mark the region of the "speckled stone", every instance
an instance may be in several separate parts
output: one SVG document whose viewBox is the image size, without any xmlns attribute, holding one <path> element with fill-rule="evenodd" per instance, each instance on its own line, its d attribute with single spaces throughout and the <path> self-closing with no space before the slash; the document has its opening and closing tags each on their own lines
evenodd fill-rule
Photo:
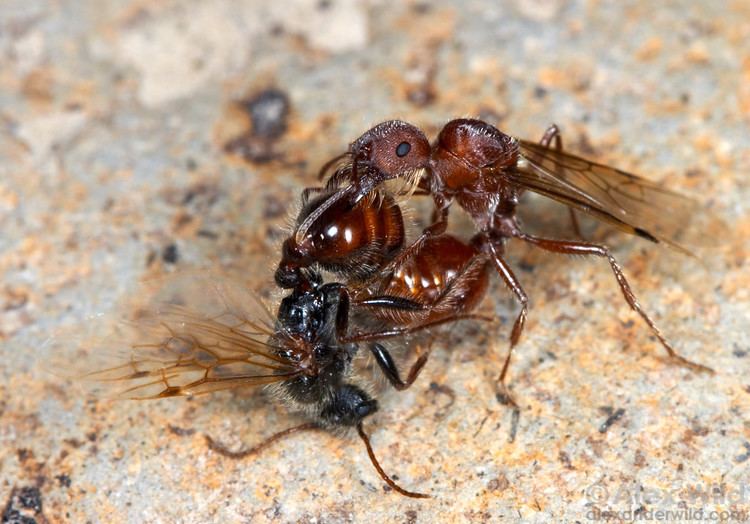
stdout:
<svg viewBox="0 0 750 524">
<path fill-rule="evenodd" d="M 541 0 L 406 2 L 335 0 L 167 2 L 6 0 L 0 4 L 0 504 L 4 521 L 27 516 L 41 522 L 567 522 L 592 520 L 604 511 L 750 511 L 750 240 L 750 2 L 679 1 L 666 3 Z M 139 293 L 141 280 L 187 270 L 240 271 L 256 282 L 268 281 L 290 209 L 304 186 L 313 185 L 319 167 L 375 122 L 397 117 L 415 122 L 432 137 L 449 118 L 477 114 L 513 135 L 535 139 L 553 122 L 561 126 L 567 149 L 636 172 L 697 197 L 696 216 L 718 215 L 731 226 L 720 246 L 700 253 L 704 264 L 585 221 L 585 234 L 612 247 L 643 304 L 682 354 L 718 370 L 710 377 L 669 364 L 662 348 L 623 300 L 605 262 L 555 257 L 512 242 L 508 255 L 532 300 L 529 321 L 511 369 L 510 384 L 522 408 L 515 429 L 512 412 L 496 400 L 494 385 L 516 307 L 498 281 L 481 309 L 500 318 L 499 326 L 462 324 L 438 340 L 422 377 L 406 392 L 384 391 L 380 411 L 367 425 L 383 466 L 407 488 L 431 493 L 431 500 L 410 500 L 384 488 L 358 439 L 320 433 L 297 435 L 246 461 L 233 461 L 206 448 L 206 433 L 236 449 L 300 421 L 254 391 L 148 402 L 90 400 L 61 375 L 80 366 L 59 347 L 69 334 L 98 329 L 123 301 Z M 540 198 L 528 198 L 522 214 L 530 229 L 552 235 L 569 233 L 564 214 Z M 268 88 L 282 94 L 262 107 L 248 108 Z M 262 119 L 284 117 L 287 125 L 277 127 Z"/>
</svg>

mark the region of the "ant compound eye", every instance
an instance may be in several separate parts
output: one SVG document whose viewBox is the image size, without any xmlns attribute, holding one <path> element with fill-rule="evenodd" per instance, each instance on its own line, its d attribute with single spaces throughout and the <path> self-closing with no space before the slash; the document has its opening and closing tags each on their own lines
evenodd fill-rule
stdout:
<svg viewBox="0 0 750 524">
<path fill-rule="evenodd" d="M 411 149 L 411 145 L 407 142 L 402 142 L 397 146 L 396 151 L 396 155 L 399 157 L 403 157 L 409 153 Z"/>
</svg>

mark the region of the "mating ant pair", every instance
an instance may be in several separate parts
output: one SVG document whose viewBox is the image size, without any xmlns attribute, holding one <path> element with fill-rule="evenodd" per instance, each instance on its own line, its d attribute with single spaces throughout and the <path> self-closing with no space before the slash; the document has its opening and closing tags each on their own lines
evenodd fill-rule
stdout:
<svg viewBox="0 0 750 524">
<path fill-rule="evenodd" d="M 522 306 L 511 331 L 509 350 L 498 379 L 508 401 L 515 404 L 504 386 L 512 351 L 520 339 L 527 315 L 528 297 L 503 256 L 507 240 L 515 238 L 550 252 L 603 257 L 608 260 L 627 303 L 643 318 L 674 361 L 701 371 L 712 371 L 677 354 L 638 303 L 618 263 L 605 246 L 577 240 L 553 240 L 524 233 L 516 218 L 516 208 L 525 190 L 544 195 L 650 241 L 667 244 L 687 252 L 675 239 L 694 209 L 693 201 L 638 177 L 563 152 L 557 127 L 550 127 L 539 144 L 513 138 L 480 120 L 460 119 L 447 123 L 432 146 L 418 128 L 397 120 L 377 125 L 352 144 L 349 151 L 324 165 L 321 176 L 334 169 L 325 187 L 303 192 L 303 205 L 292 234 L 284 243 L 275 279 L 279 287 L 290 290 L 269 324 L 238 313 L 229 318 L 195 315 L 180 306 L 166 307 L 157 314 L 163 338 L 148 344 L 132 344 L 133 356 L 127 364 L 98 373 L 99 378 L 132 382 L 126 396 L 156 398 L 204 393 L 220 389 L 266 384 L 293 410 L 305 413 L 313 421 L 282 431 L 246 452 L 232 453 L 213 443 L 213 448 L 235 457 L 254 453 L 282 437 L 309 429 L 356 427 L 381 478 L 399 493 L 413 497 L 425 497 L 397 486 L 379 466 L 361 422 L 378 408 L 357 372 L 357 358 L 363 345 L 391 384 L 401 390 L 412 384 L 427 360 L 428 352 L 419 356 L 403 380 L 386 345 L 388 340 L 449 322 L 476 317 L 471 312 L 484 295 L 493 266 Z M 404 192 L 431 195 L 435 205 L 432 222 L 413 243 L 406 243 L 401 209 L 383 183 L 393 179 L 404 181 Z M 478 229 L 469 243 L 446 233 L 449 210 L 453 200 L 468 212 Z M 324 283 L 321 270 L 331 273 L 342 281 Z"/>
<path fill-rule="evenodd" d="M 183 306 L 184 298 L 171 299 L 147 310 L 139 310 L 137 342 L 131 344 L 127 363 L 90 374 L 92 379 L 128 383 L 129 387 L 118 396 L 142 399 L 192 395 L 248 386 L 266 385 L 291 411 L 304 413 L 313 420 L 272 435 L 254 448 L 236 453 L 208 438 L 210 447 L 232 459 L 254 454 L 279 439 L 306 430 L 356 428 L 380 477 L 394 490 L 406 496 L 419 498 L 427 496 L 403 489 L 388 476 L 377 461 L 362 422 L 379 409 L 363 356 L 369 354 L 391 386 L 402 391 L 415 381 L 428 358 L 429 350 L 418 356 L 403 378 L 387 344 L 390 339 L 403 340 L 404 336 L 464 318 L 476 318 L 470 312 L 483 296 L 488 284 L 486 258 L 471 245 L 445 233 L 426 240 L 419 251 L 410 251 L 408 257 L 400 257 L 408 249 L 402 211 L 390 193 L 377 187 L 353 204 L 341 198 L 336 190 L 304 191 L 302 207 L 290 237 L 284 242 L 275 280 L 280 287 L 290 291 L 267 321 L 257 314 L 249 314 L 232 282 L 189 283 L 199 288 L 186 293 L 207 302 L 216 297 L 221 303 L 218 312 L 203 314 Z M 334 275 L 336 281 L 324 282 L 322 270 Z M 203 312 L 211 309 L 204 304 L 196 304 Z"/>
</svg>

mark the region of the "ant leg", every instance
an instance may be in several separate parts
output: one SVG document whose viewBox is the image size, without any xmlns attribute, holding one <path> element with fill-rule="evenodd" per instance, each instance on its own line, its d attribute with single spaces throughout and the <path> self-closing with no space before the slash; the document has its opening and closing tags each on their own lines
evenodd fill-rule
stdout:
<svg viewBox="0 0 750 524">
<path fill-rule="evenodd" d="M 344 338 L 339 340 L 340 343 L 349 343 L 370 341 L 401 336 L 427 330 L 443 324 L 461 320 L 476 320 L 491 321 L 495 319 L 476 314 L 459 314 L 449 317 L 423 323 L 415 326 L 399 327 L 372 332 L 357 332 Z"/>
<path fill-rule="evenodd" d="M 554 146 L 557 151 L 561 152 L 563 148 L 561 133 L 559 127 L 555 124 L 553 124 L 548 127 L 540 141 L 540 145 L 549 148 L 554 139 Z M 580 238 L 584 237 L 581 233 L 579 223 L 576 215 L 574 209 L 569 207 L 568 209 L 571 222 L 575 235 Z"/>
<path fill-rule="evenodd" d="M 404 262 L 415 255 L 423 246 L 430 237 L 442 235 L 447 229 L 448 224 L 447 219 L 450 203 L 443 203 L 443 208 L 436 208 L 433 214 L 433 223 L 423 230 L 422 234 L 411 244 L 400 251 L 397 256 L 386 265 L 380 273 L 387 275 L 392 272 Z M 386 283 L 389 279 L 384 279 L 382 283 Z"/>
<path fill-rule="evenodd" d="M 420 307 L 434 317 L 441 315 L 451 320 L 456 318 L 455 312 L 457 305 L 462 308 L 461 300 L 472 293 L 471 285 L 485 270 L 487 260 L 484 254 L 474 257 L 454 279 L 451 283 L 429 307 Z M 387 349 L 376 342 L 369 347 L 381 370 L 396 390 L 404 390 L 411 386 L 428 360 L 430 350 L 419 356 L 409 371 L 406 381 L 402 380 L 396 365 Z"/>
<path fill-rule="evenodd" d="M 547 251 L 563 254 L 591 256 L 595 256 L 607 259 L 626 301 L 631 308 L 640 315 L 663 346 L 667 350 L 669 357 L 681 365 L 702 372 L 715 373 L 711 368 L 691 361 L 679 355 L 662 334 L 654 322 L 642 308 L 624 275 L 622 269 L 607 247 L 600 245 L 582 242 L 577 242 L 554 240 L 539 238 L 523 233 L 518 233 L 518 238 Z"/>
<path fill-rule="evenodd" d="M 425 309 L 423 305 L 406 298 L 386 295 L 373 297 L 356 301 L 351 299 L 351 295 L 349 290 L 345 285 L 338 283 L 330 283 L 325 285 L 326 291 L 329 289 L 338 294 L 338 304 L 335 322 L 335 328 L 337 339 L 342 340 L 347 338 L 349 322 L 349 314 L 352 304 L 359 306 L 370 307 L 377 307 L 411 311 L 417 311 Z"/>
<path fill-rule="evenodd" d="M 387 349 L 378 343 L 374 343 L 369 347 L 377 363 L 386 377 L 395 389 L 401 391 L 406 389 L 412 385 L 416 379 L 429 358 L 429 351 L 419 356 L 415 363 L 411 366 L 405 382 L 400 378 L 400 374 L 396 365 Z"/>
<path fill-rule="evenodd" d="M 350 306 L 350 296 L 349 291 L 345 286 L 341 285 L 339 289 L 339 302 L 336 313 L 335 326 L 336 335 L 339 340 L 344 337 L 345 337 L 348 331 L 348 326 Z"/>
<path fill-rule="evenodd" d="M 561 133 L 559 127 L 555 124 L 551 124 L 545 131 L 542 138 L 540 139 L 539 144 L 545 147 L 549 148 L 553 140 L 555 141 L 555 147 L 558 151 L 562 150 L 562 142 Z"/>
<path fill-rule="evenodd" d="M 379 295 L 381 296 L 376 296 L 354 301 L 352 303 L 357 306 L 370 307 L 380 307 L 390 309 L 413 311 L 421 311 L 425 310 L 425 306 L 415 301 L 402 297 L 387 295 Z"/>
<path fill-rule="evenodd" d="M 574 209 L 570 207 L 568 207 L 569 214 L 573 230 L 576 236 L 580 238 L 584 238 L 581 232 L 579 223 Z"/>
<path fill-rule="evenodd" d="M 504 363 L 498 380 L 501 389 L 500 393 L 505 403 L 509 404 L 516 409 L 519 409 L 518 405 L 513 398 L 508 389 L 506 382 L 506 378 L 514 348 L 520 339 L 526 321 L 528 308 L 528 297 L 517 278 L 508 264 L 503 259 L 496 247 L 492 242 L 487 242 L 491 255 L 491 259 L 495 265 L 497 271 L 507 286 L 512 292 L 520 303 L 522 307 L 515 321 L 511 332 L 510 343 Z"/>
<path fill-rule="evenodd" d="M 317 423 L 309 422 L 283 430 L 272 435 L 260 443 L 253 447 L 248 449 L 237 451 L 230 450 L 225 446 L 217 442 L 207 435 L 205 437 L 209 449 L 229 458 L 236 459 L 241 459 L 260 452 L 279 440 L 297 433 L 323 429 Z"/>
</svg>

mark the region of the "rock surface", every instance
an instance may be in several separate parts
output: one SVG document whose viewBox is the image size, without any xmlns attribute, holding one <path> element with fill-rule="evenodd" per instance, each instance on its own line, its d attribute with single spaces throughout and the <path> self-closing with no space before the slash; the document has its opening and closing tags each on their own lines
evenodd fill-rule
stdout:
<svg viewBox="0 0 750 524">
<path fill-rule="evenodd" d="M 605 511 L 750 511 L 750 475 L 750 214 L 750 5 L 747 1 L 603 2 L 537 0 L 393 3 L 346 0 L 125 2 L 9 1 L 0 4 L 0 504 L 4 522 L 26 516 L 41 522 L 540 522 L 590 520 Z M 534 139 L 553 121 L 562 127 L 567 149 L 637 173 L 697 197 L 696 224 L 712 213 L 732 225 L 719 246 L 701 252 L 703 264 L 585 221 L 585 234 L 612 247 L 644 306 L 683 355 L 717 369 L 711 377 L 669 364 L 660 345 L 626 305 L 605 262 L 559 258 L 511 243 L 508 254 L 532 300 L 531 316 L 511 369 L 511 386 L 522 407 L 516 428 L 511 410 L 496 400 L 494 384 L 516 307 L 498 281 L 482 307 L 502 320 L 498 326 L 463 324 L 437 339 L 431 360 L 413 388 L 380 396 L 381 412 L 367 424 L 382 463 L 404 486 L 432 494 L 431 500 L 408 500 L 384 488 L 357 439 L 312 432 L 279 443 L 252 460 L 236 462 L 207 449 L 205 433 L 238 449 L 299 421 L 256 392 L 241 391 L 185 400 L 122 403 L 88 399 L 65 378 L 82 364 L 59 347 L 72 334 L 98 329 L 147 278 L 187 270 L 242 271 L 251 281 L 268 283 L 288 215 L 303 187 L 315 184 L 317 169 L 373 123 L 395 117 L 415 122 L 433 137 L 445 120 L 462 115 L 480 116 L 511 134 Z M 570 233 L 564 214 L 538 197 L 524 202 L 525 223 L 550 235 Z"/>
</svg>

